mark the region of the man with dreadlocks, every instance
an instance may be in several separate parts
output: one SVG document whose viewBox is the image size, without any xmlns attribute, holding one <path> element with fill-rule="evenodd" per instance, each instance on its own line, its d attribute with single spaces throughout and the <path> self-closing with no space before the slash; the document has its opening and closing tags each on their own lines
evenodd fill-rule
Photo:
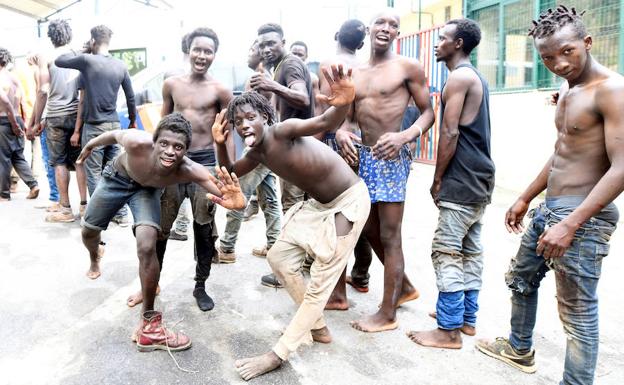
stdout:
<svg viewBox="0 0 624 385">
<path fill-rule="evenodd" d="M 509 232 L 519 233 L 524 230 L 522 222 L 530 203 L 539 193 L 546 190 L 546 201 L 530 213 L 532 220 L 525 232 L 518 252 L 511 262 L 506 281 L 512 292 L 511 332 L 509 338 L 499 338 L 492 342 L 480 341 L 476 347 L 485 354 L 501 360 L 525 372 L 535 372 L 535 351 L 532 345 L 532 333 L 535 326 L 539 285 L 548 270 L 554 270 L 555 274 L 559 315 L 568 336 L 562 385 L 592 385 L 599 347 L 597 286 L 600 276 L 602 259 L 609 253 L 608 240 L 615 229 L 619 216 L 613 201 L 624 189 L 624 111 L 617 102 L 624 98 L 624 77 L 600 65 L 591 55 L 592 38 L 587 32 L 578 11 L 561 6 L 542 14 L 529 33 L 544 64 L 551 72 L 565 79 L 560 89 L 555 118 L 558 136 L 553 154 L 539 174 L 507 212 L 504 222 Z"/>
<path fill-rule="evenodd" d="M 72 39 L 72 28 L 66 20 L 60 19 L 51 21 L 48 27 L 48 36 L 54 47 L 51 57 L 41 54 L 35 55 L 39 76 L 37 98 L 34 109 L 34 121 L 37 128 L 46 107 L 46 143 L 50 157 L 50 165 L 54 167 L 56 183 L 59 189 L 60 201 L 60 208 L 46 217 L 46 221 L 53 222 L 73 222 L 75 218 L 71 208 L 68 192 L 68 188 L 70 176 L 68 167 L 73 167 L 80 152 L 80 147 L 71 145 L 70 140 L 75 128 L 78 109 L 78 95 L 77 80 L 80 73 L 76 70 L 67 68 L 60 68 L 54 64 L 54 60 L 60 55 L 71 52 L 68 46 Z M 79 210 L 82 215 L 86 209 L 86 178 L 84 169 L 80 167 L 75 167 L 81 201 Z"/>
<path fill-rule="evenodd" d="M 278 239 L 268 252 L 267 259 L 277 277 L 300 308 L 273 349 L 263 355 L 236 361 L 235 365 L 242 378 L 247 380 L 278 368 L 299 345 L 313 341 L 331 343 L 331 337 L 323 316 L 323 310 L 334 287 L 345 267 L 368 216 L 371 205 L 366 186 L 336 152 L 310 136 L 334 128 L 345 118 L 349 104 L 353 101 L 355 93 L 350 74 L 345 75 L 341 66 L 332 66 L 332 76 L 324 68 L 324 73 L 330 84 L 331 96 L 319 96 L 332 106 L 321 115 L 310 119 L 288 119 L 276 124 L 274 111 L 267 99 L 255 92 L 248 92 L 234 99 L 226 110 L 219 114 L 213 128 L 219 163 L 243 175 L 252 170 L 259 164 L 263 164 L 278 175 L 309 194 L 312 199 L 295 204 L 287 213 L 282 231 Z M 224 145 L 228 132 L 225 128 L 229 120 L 250 149 L 236 164 L 230 160 Z M 307 288 L 300 268 L 307 254 L 314 258 L 310 271 L 310 280 Z"/>
</svg>

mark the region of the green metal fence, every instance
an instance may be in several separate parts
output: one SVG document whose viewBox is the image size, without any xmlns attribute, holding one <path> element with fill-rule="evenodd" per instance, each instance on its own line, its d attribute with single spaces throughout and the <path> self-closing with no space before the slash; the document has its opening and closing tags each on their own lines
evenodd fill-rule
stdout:
<svg viewBox="0 0 624 385">
<path fill-rule="evenodd" d="M 614 70 L 624 72 L 624 0 L 571 0 L 565 1 L 543 0 L 465 0 L 465 14 L 479 23 L 482 31 L 482 41 L 473 54 L 472 58 L 475 64 L 487 79 L 493 89 L 499 91 L 513 91 L 557 87 L 561 81 L 544 67 L 533 46 L 533 39 L 526 35 L 532 21 L 538 18 L 540 12 L 560 4 L 586 11 L 583 20 L 593 38 L 592 54 L 602 64 Z"/>
</svg>

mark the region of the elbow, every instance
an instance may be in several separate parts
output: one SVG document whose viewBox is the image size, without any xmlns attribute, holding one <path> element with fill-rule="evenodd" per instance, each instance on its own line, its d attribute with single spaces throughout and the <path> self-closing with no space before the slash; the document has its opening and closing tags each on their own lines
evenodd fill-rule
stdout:
<svg viewBox="0 0 624 385">
<path fill-rule="evenodd" d="M 447 128 L 442 128 L 440 132 L 440 137 L 453 141 L 457 139 L 459 135 L 459 130 L 455 129 Z"/>
</svg>

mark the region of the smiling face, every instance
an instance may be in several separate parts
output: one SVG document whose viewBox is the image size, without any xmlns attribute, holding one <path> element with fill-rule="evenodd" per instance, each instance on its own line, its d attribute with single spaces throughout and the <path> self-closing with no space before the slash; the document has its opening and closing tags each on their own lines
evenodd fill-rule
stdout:
<svg viewBox="0 0 624 385">
<path fill-rule="evenodd" d="M 154 144 L 153 156 L 156 160 L 156 169 L 164 171 L 173 171 L 178 167 L 187 151 L 186 142 L 187 139 L 185 135 L 181 133 L 176 133 L 166 129 L 162 129 Z"/>
<path fill-rule="evenodd" d="M 190 44 L 189 59 L 191 66 L 191 71 L 196 74 L 205 74 L 208 70 L 214 59 L 215 55 L 215 43 L 213 39 L 205 36 L 196 36 Z"/>
<path fill-rule="evenodd" d="M 285 53 L 284 40 L 277 32 L 268 32 L 262 34 L 258 36 L 258 43 L 259 51 L 262 57 L 264 62 L 270 65 L 274 65 L 283 57 Z"/>
<path fill-rule="evenodd" d="M 234 115 L 233 125 L 237 132 L 243 139 L 246 146 L 253 147 L 262 143 L 264 136 L 264 129 L 267 122 L 267 117 L 256 110 L 248 103 L 236 108 Z"/>
<path fill-rule="evenodd" d="M 440 30 L 438 40 L 434 48 L 434 52 L 436 57 L 436 60 L 444 62 L 451 58 L 456 51 L 456 41 L 455 36 L 457 27 L 453 24 L 447 24 Z"/>
<path fill-rule="evenodd" d="M 382 51 L 390 49 L 392 43 L 399 34 L 399 28 L 400 22 L 398 16 L 385 12 L 379 14 L 374 18 L 370 27 L 370 32 L 371 46 L 376 50 L 382 50 Z"/>
<path fill-rule="evenodd" d="M 580 38 L 578 32 L 570 25 L 566 25 L 549 36 L 535 39 L 535 45 L 544 64 L 551 72 L 565 79 L 570 82 L 580 77 L 588 63 L 589 54 L 592 44 L 592 39 L 590 35 Z"/>
</svg>

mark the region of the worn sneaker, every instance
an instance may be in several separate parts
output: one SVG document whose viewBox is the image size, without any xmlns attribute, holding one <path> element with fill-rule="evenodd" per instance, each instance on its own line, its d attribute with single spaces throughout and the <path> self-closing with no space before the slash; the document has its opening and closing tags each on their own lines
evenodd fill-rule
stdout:
<svg viewBox="0 0 624 385">
<path fill-rule="evenodd" d="M 234 251 L 224 251 L 219 247 L 218 249 L 217 247 L 217 252 L 213 256 L 212 262 L 215 263 L 231 264 L 236 262 L 236 255 Z"/>
<path fill-rule="evenodd" d="M 67 223 L 75 221 L 75 218 L 71 208 L 63 208 L 59 211 L 51 213 L 45 217 L 46 222 L 57 223 Z"/>
<path fill-rule="evenodd" d="M 268 287 L 275 288 L 283 288 L 283 285 L 277 278 L 273 273 L 269 274 L 268 274 L 261 277 L 261 284 Z"/>
<path fill-rule="evenodd" d="M 257 248 L 253 248 L 252 251 L 252 255 L 262 258 L 266 258 L 269 248 L 269 247 L 265 245 L 265 246 Z"/>
<path fill-rule="evenodd" d="M 475 347 L 484 354 L 502 361 L 526 373 L 535 373 L 537 369 L 535 363 L 535 350 L 533 349 L 529 352 L 525 354 L 520 354 L 516 352 L 509 342 L 508 338 L 498 337 L 495 341 L 491 342 L 487 340 L 478 340 Z"/>
<path fill-rule="evenodd" d="M 142 352 L 150 352 L 156 350 L 161 350 L 180 351 L 190 348 L 191 344 L 190 338 L 181 332 L 176 333 L 165 328 L 162 322 L 162 313 L 154 310 L 143 313 L 140 328 L 136 336 L 138 350 Z"/>
<path fill-rule="evenodd" d="M 173 229 L 170 233 L 168 240 L 186 241 L 188 238 L 189 237 L 185 234 L 181 234 L 177 232 L 174 230 Z"/>
<path fill-rule="evenodd" d="M 51 202 L 51 204 L 45 207 L 46 212 L 52 213 L 56 212 L 60 212 L 62 208 L 61 204 L 58 202 Z"/>
<path fill-rule="evenodd" d="M 121 227 L 125 227 L 129 226 L 129 220 L 128 215 L 122 215 L 124 216 L 118 215 L 117 215 L 113 217 L 111 221 L 115 223 L 119 226 Z"/>
<path fill-rule="evenodd" d="M 247 221 L 249 220 L 255 215 L 259 212 L 259 208 L 258 201 L 256 200 L 250 200 L 249 203 L 245 209 L 243 216 L 243 221 Z"/>
</svg>

